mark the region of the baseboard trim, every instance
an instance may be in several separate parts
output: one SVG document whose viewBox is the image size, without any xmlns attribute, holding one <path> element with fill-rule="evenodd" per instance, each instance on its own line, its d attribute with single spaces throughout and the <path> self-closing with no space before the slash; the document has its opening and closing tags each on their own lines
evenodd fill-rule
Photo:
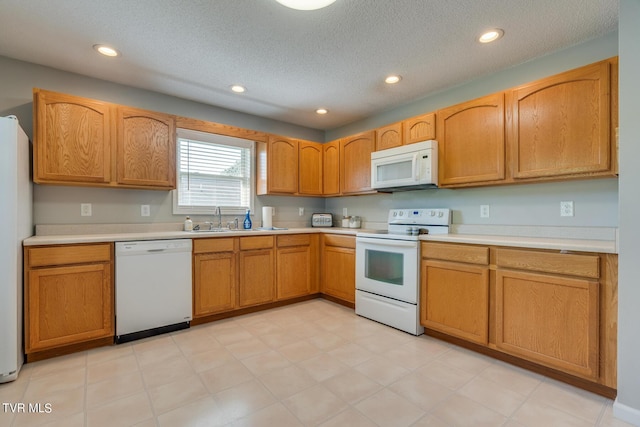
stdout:
<svg viewBox="0 0 640 427">
<path fill-rule="evenodd" d="M 640 426 L 640 410 L 623 404 L 619 402 L 617 397 L 613 405 L 613 411 L 614 417 L 636 426 Z"/>
</svg>

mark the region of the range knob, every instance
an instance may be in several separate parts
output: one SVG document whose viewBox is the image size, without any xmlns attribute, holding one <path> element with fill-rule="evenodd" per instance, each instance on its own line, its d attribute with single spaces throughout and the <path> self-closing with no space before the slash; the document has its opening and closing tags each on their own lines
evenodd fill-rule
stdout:
<svg viewBox="0 0 640 427">
<path fill-rule="evenodd" d="M 438 217 L 443 217 L 444 213 L 441 211 L 438 212 Z"/>
<path fill-rule="evenodd" d="M 435 212 L 432 210 L 430 211 L 429 212 L 429 216 L 433 216 L 431 217 L 435 216 Z"/>
</svg>

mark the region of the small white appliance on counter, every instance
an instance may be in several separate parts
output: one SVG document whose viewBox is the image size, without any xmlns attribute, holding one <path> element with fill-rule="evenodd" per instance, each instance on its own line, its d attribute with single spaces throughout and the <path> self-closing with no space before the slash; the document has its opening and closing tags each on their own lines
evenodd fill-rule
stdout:
<svg viewBox="0 0 640 427">
<path fill-rule="evenodd" d="M 388 232 L 375 233 L 361 232 L 356 234 L 356 295 L 355 310 L 357 314 L 415 335 L 421 335 L 424 331 L 419 319 L 420 307 L 419 289 L 420 277 L 419 256 L 420 258 L 419 234 L 427 232 L 431 234 L 448 234 L 451 221 L 451 209 L 391 209 L 388 218 Z"/>
<path fill-rule="evenodd" d="M 331 213 L 313 213 L 312 216 L 312 227 L 332 227 L 333 223 L 333 217 Z"/>
<path fill-rule="evenodd" d="M 24 360 L 22 327 L 23 323 L 23 282 L 22 241 L 33 235 L 32 198 L 32 186 L 30 178 L 29 140 L 14 116 L 0 118 L 0 186 L 3 202 L 3 214 L 0 223 L 0 384 L 17 379 Z"/>
<path fill-rule="evenodd" d="M 374 152 L 371 153 L 371 182 L 374 189 L 385 192 L 402 191 L 437 187 L 438 181 L 438 143 L 434 140 L 420 142 Z"/>
<path fill-rule="evenodd" d="M 116 343 L 122 343 L 163 333 L 188 328 L 192 319 L 192 239 L 187 239 L 116 242 L 115 248 L 116 256 L 115 270 L 116 274 L 115 286 L 116 292 Z"/>
</svg>

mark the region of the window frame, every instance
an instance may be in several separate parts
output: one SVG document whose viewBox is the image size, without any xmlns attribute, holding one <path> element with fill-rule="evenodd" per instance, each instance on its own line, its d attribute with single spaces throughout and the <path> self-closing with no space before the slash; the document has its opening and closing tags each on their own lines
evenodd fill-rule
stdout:
<svg viewBox="0 0 640 427">
<path fill-rule="evenodd" d="M 172 190 L 173 215 L 212 215 L 216 206 L 179 206 L 179 191 L 181 170 L 180 169 L 181 153 L 179 139 L 189 139 L 197 141 L 237 147 L 248 148 L 250 152 L 249 156 L 250 176 L 249 182 L 250 188 L 249 203 L 249 207 L 239 206 L 220 206 L 221 213 L 225 215 L 244 215 L 247 208 L 254 212 L 254 208 L 256 193 L 256 144 L 253 140 L 225 135 L 182 128 L 176 128 L 176 189 Z"/>
</svg>

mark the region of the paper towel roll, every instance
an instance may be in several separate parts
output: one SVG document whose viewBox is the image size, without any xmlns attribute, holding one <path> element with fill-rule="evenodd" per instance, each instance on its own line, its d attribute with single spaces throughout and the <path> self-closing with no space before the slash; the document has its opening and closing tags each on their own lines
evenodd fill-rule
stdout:
<svg viewBox="0 0 640 427">
<path fill-rule="evenodd" d="M 274 208 L 272 207 L 267 206 L 263 206 L 262 209 L 262 227 L 265 228 L 272 228 L 273 226 L 273 222 Z"/>
</svg>

